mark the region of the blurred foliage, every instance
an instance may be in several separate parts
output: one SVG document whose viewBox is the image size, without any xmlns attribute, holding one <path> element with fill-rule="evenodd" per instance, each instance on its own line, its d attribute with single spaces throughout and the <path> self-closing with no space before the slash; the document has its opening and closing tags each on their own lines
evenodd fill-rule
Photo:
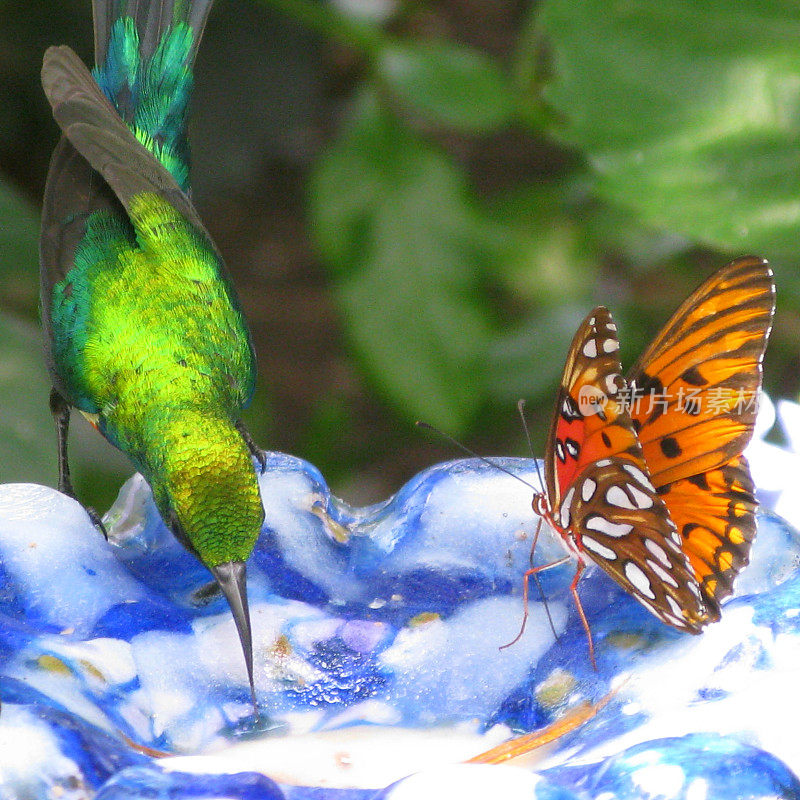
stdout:
<svg viewBox="0 0 800 800">
<path fill-rule="evenodd" d="M 359 500 L 384 496 L 415 470 L 453 451 L 431 444 L 412 427 L 416 418 L 426 419 L 485 452 L 524 454 L 513 401 L 528 399 L 535 444 L 542 441 L 569 339 L 591 305 L 607 304 L 619 320 L 624 362 L 632 360 L 699 280 L 734 256 L 752 253 L 768 257 L 777 271 L 779 309 L 764 380 L 773 394 L 797 394 L 800 293 L 800 26 L 795 4 L 778 0 L 749 4 L 728 0 L 697 4 L 676 0 L 573 0 L 450 2 L 351 0 L 344 6 L 317 0 L 218 0 L 198 66 L 199 158 L 196 170 L 199 203 L 235 274 L 261 353 L 260 395 L 247 419 L 260 439 L 312 459 L 331 482 Z M 34 318 L 37 217 L 26 198 L 40 197 L 45 162 L 57 136 L 35 85 L 42 47 L 68 41 L 88 58 L 89 1 L 19 2 L 0 3 L 0 79 L 0 113 L 0 314 L 4 335 L 0 455 L 26 452 L 0 478 L 41 480 L 47 456 L 33 431 L 51 448 L 44 382 L 21 377 L 42 368 L 32 326 L 10 319 L 9 313 Z M 213 73 L 225 76 L 223 92 L 202 94 Z M 78 449 L 87 474 L 97 474 L 94 451 Z M 247 96 L 236 96 L 237 72 Z M 291 358 L 304 365 L 295 376 Z M 311 330 L 316 343 L 300 341 Z"/>
<path fill-rule="evenodd" d="M 793 5 L 781 1 L 744 7 L 736 0 L 693 5 L 681 1 L 544 0 L 525 9 L 513 51 L 493 61 L 453 42 L 380 39 L 373 30 L 364 54 L 374 67 L 360 85 L 349 116 L 316 166 L 311 185 L 312 231 L 323 259 L 332 271 L 352 343 L 397 409 L 463 434 L 483 406 L 521 396 L 549 398 L 559 377 L 564 350 L 577 322 L 594 302 L 609 304 L 622 319 L 626 350 L 635 353 L 704 272 L 693 267 L 720 265 L 731 256 L 752 252 L 767 256 L 776 266 L 783 300 L 795 314 L 800 306 L 800 147 L 800 28 Z M 448 145 L 448 135 L 479 136 L 512 125 L 534 140 L 546 139 L 574 154 L 565 167 L 530 182 L 510 176 L 511 188 L 480 198 L 470 190 L 469 174 Z M 779 382 L 781 391 L 798 389 L 795 370 Z M 779 358 L 795 365 L 794 336 Z M 337 27 L 333 12 L 319 30 Z M 287 12 L 306 3 L 283 1 Z M 505 299 L 500 315 L 493 299 Z"/>
<path fill-rule="evenodd" d="M 483 347 L 491 336 L 490 314 L 476 284 L 478 260 L 485 256 L 479 231 L 485 222 L 476 215 L 464 174 L 439 148 L 432 147 L 383 109 L 375 96 L 362 97 L 358 114 L 328 151 L 313 176 L 311 193 L 314 234 L 327 263 L 334 269 L 340 303 L 353 343 L 389 399 L 413 414 L 422 415 L 449 429 L 461 430 L 485 397 Z"/>
</svg>

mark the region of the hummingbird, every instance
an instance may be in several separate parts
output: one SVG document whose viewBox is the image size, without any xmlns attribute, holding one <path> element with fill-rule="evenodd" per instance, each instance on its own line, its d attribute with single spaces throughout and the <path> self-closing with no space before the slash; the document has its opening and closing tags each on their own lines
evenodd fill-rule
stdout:
<svg viewBox="0 0 800 800">
<path fill-rule="evenodd" d="M 252 399 L 256 375 L 255 351 L 237 296 L 220 254 L 203 225 L 190 199 L 187 119 L 195 56 L 213 0 L 93 0 L 96 67 L 91 72 L 69 46 L 49 47 L 44 56 L 41 82 L 62 136 L 52 156 L 44 194 L 40 246 L 41 307 L 47 363 L 52 382 L 50 405 L 57 426 L 59 490 L 76 499 L 66 454 L 70 411 L 76 408 L 109 441 L 123 452 L 147 480 L 162 518 L 177 539 L 209 569 L 230 606 L 242 646 L 254 709 L 258 713 L 253 678 L 252 633 L 247 599 L 246 566 L 265 518 L 253 458 L 265 469 L 266 460 L 241 422 L 240 413 Z"/>
</svg>

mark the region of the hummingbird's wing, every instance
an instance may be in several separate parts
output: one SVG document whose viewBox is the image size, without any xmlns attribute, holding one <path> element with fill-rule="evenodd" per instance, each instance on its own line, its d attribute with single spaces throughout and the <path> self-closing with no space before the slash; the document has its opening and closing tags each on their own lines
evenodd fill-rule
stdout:
<svg viewBox="0 0 800 800">
<path fill-rule="evenodd" d="M 75 263 L 75 254 L 85 234 L 87 220 L 94 213 L 115 207 L 121 216 L 125 213 L 119 201 L 105 181 L 101 180 L 83 156 L 78 153 L 66 137 L 62 137 L 52 156 L 43 203 L 39 245 L 41 270 L 41 314 L 45 337 L 47 365 L 54 385 L 62 396 L 70 397 L 71 393 L 56 365 L 52 349 L 53 335 L 51 313 L 54 286 L 63 280 Z"/>
<path fill-rule="evenodd" d="M 153 204 L 141 206 L 142 197 L 154 198 L 162 209 L 168 209 L 171 218 L 179 218 L 194 231 L 196 238 L 213 257 L 217 279 L 224 285 L 230 304 L 238 309 L 235 290 L 219 253 L 187 194 L 182 191 L 170 173 L 137 139 L 117 113 L 79 57 L 67 46 L 49 48 L 45 54 L 42 75 L 44 89 L 64 137 L 58 146 L 51 165 L 45 195 L 40 246 L 43 319 L 49 348 L 53 346 L 51 306 L 54 288 L 75 265 L 75 255 L 86 231 L 86 222 L 93 212 L 106 210 L 128 219 L 137 237 L 142 240 L 159 234 L 153 226 L 153 215 L 144 216 Z M 245 407 L 251 396 L 255 378 L 255 356 L 246 326 L 242 321 L 234 362 L 240 365 L 236 377 L 238 403 Z M 59 373 L 53 353 L 49 351 L 48 360 L 55 387 L 68 399 L 74 395 L 65 377 Z"/>
<path fill-rule="evenodd" d="M 52 107 L 53 114 L 63 133 L 73 146 L 106 181 L 125 208 L 135 226 L 136 222 L 135 210 L 130 207 L 133 198 L 144 193 L 156 193 L 165 200 L 199 232 L 215 253 L 216 249 L 188 196 L 182 191 L 166 168 L 138 141 L 100 89 L 89 71 L 74 51 L 66 46 L 50 47 L 45 53 L 42 74 L 44 91 Z"/>
</svg>

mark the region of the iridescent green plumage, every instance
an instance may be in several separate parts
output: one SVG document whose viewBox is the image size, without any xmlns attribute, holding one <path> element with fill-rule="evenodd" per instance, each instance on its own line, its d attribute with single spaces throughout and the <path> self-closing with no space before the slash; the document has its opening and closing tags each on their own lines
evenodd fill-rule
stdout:
<svg viewBox="0 0 800 800">
<path fill-rule="evenodd" d="M 223 262 L 188 197 L 188 152 L 185 128 L 187 106 L 192 84 L 192 65 L 211 0 L 95 0 L 96 60 L 94 78 L 68 47 L 51 48 L 45 55 L 42 82 L 63 136 L 53 155 L 44 202 L 41 239 L 42 315 L 48 343 L 48 362 L 54 386 L 52 405 L 59 421 L 60 489 L 71 493 L 66 457 L 66 429 L 70 405 L 82 411 L 112 443 L 125 452 L 150 483 L 158 508 L 173 532 L 213 573 L 231 605 L 243 645 L 252 690 L 252 650 L 244 567 L 261 529 L 263 510 L 251 455 L 259 455 L 239 421 L 239 413 L 248 404 L 254 388 L 255 359 L 249 333 Z"/>
</svg>

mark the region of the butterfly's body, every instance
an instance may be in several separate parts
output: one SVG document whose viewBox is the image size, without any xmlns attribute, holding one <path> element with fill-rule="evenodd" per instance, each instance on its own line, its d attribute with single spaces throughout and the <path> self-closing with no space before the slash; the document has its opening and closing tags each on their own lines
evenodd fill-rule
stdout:
<svg viewBox="0 0 800 800">
<path fill-rule="evenodd" d="M 53 387 L 51 402 L 59 424 L 59 488 L 73 496 L 66 455 L 66 436 L 70 407 L 80 410 L 110 442 L 126 453 L 148 481 L 162 517 L 182 543 L 210 569 L 231 605 L 244 650 L 252 689 L 252 650 L 244 568 L 261 528 L 263 509 L 251 455 L 258 455 L 238 418 L 255 388 L 255 357 L 249 333 L 221 258 L 188 197 L 187 105 L 192 85 L 192 66 L 212 0 L 94 0 L 96 67 L 92 75 L 68 46 L 48 49 L 41 78 L 63 136 L 53 155 L 44 201 L 41 243 L 41 304 Z"/>
<path fill-rule="evenodd" d="M 756 499 L 742 451 L 753 431 L 755 404 L 743 411 L 737 404 L 741 394 L 753 401 L 761 383 L 761 364 L 774 310 L 774 289 L 770 267 L 760 259 L 744 258 L 727 265 L 698 289 L 674 315 L 625 380 L 617 354 L 616 328 L 608 311 L 599 306 L 581 323 L 570 348 L 545 454 L 544 492 L 534 495 L 533 509 L 555 529 L 577 566 L 571 589 L 588 637 L 592 662 L 595 656 L 590 631 L 577 594 L 577 584 L 587 564 L 596 563 L 663 622 L 684 631 L 698 634 L 706 624 L 720 619 L 719 601 L 730 594 L 734 577 L 746 563 L 755 530 Z M 657 408 L 635 403 L 638 395 L 654 396 L 654 389 L 668 393 Z M 724 394 L 723 403 L 703 408 L 713 393 Z M 562 563 L 564 559 L 529 571 L 529 575 Z M 680 405 L 685 399 L 691 389 L 694 405 Z"/>
</svg>

